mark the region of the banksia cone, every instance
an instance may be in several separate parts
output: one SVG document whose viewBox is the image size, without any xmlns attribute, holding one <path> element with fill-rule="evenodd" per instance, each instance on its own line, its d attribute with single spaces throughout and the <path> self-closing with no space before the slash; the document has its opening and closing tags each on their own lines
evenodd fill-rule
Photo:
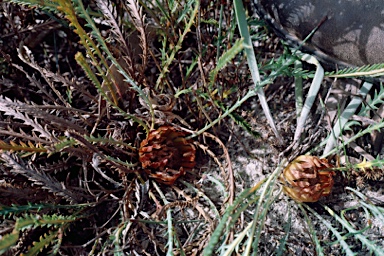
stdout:
<svg viewBox="0 0 384 256">
<path fill-rule="evenodd" d="M 333 166 L 325 159 L 319 159 L 318 157 L 302 155 L 293 160 L 284 170 L 280 178 L 283 183 L 283 189 L 286 194 L 298 202 L 317 202 L 322 196 L 326 196 L 330 194 L 334 183 L 333 179 L 334 171 L 332 171 Z"/>
<path fill-rule="evenodd" d="M 196 150 L 192 142 L 185 139 L 185 133 L 171 126 L 162 126 L 156 130 L 152 130 L 148 135 L 146 139 L 141 142 L 139 152 L 139 160 L 141 163 L 143 168 L 148 175 L 160 182 L 171 185 L 181 176 L 185 174 L 188 171 L 192 170 L 195 165 L 195 156 Z"/>
</svg>

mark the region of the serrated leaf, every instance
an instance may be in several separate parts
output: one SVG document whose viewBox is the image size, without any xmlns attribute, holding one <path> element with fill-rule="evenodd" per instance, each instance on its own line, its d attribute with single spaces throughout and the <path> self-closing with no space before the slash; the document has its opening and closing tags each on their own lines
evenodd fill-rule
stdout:
<svg viewBox="0 0 384 256">
<path fill-rule="evenodd" d="M 15 226 L 15 230 L 23 230 L 27 228 L 34 228 L 44 226 L 53 226 L 57 227 L 63 225 L 63 224 L 72 222 L 77 218 L 73 216 L 51 215 L 41 215 L 43 216 L 31 214 L 30 215 L 26 215 L 17 219 L 16 222 Z"/>
<path fill-rule="evenodd" d="M 220 57 L 217 63 L 215 68 L 210 72 L 210 82 L 212 86 L 214 82 L 217 75 L 219 71 L 223 68 L 238 54 L 242 51 L 244 47 L 243 42 L 245 40 L 241 39 L 238 39 L 233 46 Z"/>
<path fill-rule="evenodd" d="M 30 7 L 39 7 L 45 10 L 48 10 L 54 12 L 58 12 L 57 6 L 58 8 L 59 4 L 57 2 L 53 1 L 45 0 L 46 1 L 36 0 L 8 0 L 8 2 Z"/>
<path fill-rule="evenodd" d="M 31 246 L 26 254 L 23 254 L 23 256 L 29 256 L 38 255 L 44 248 L 48 247 L 57 236 L 58 231 L 56 230 L 54 231 L 49 231 L 49 233 L 44 235 L 40 237 L 39 241 L 35 242 L 34 241 L 32 246 Z"/>
<path fill-rule="evenodd" d="M 380 76 L 384 74 L 384 63 L 380 63 L 378 64 L 366 65 L 361 67 L 357 67 L 347 68 L 341 70 L 329 72 L 326 73 L 325 76 L 332 77 L 363 77 L 367 76 L 374 77 Z"/>
<path fill-rule="evenodd" d="M 0 254 L 2 254 L 12 247 L 14 245 L 15 245 L 19 237 L 19 233 L 17 230 L 13 230 L 12 233 L 4 235 L 0 240 Z"/>
<path fill-rule="evenodd" d="M 10 141 L 9 144 L 1 140 L 0 141 L 0 148 L 1 150 L 10 151 L 24 151 L 29 152 L 42 153 L 47 152 L 47 149 L 45 148 L 41 145 L 34 145 L 32 142 L 28 141 L 27 143 L 20 141 L 18 145 L 15 141 Z"/>
</svg>

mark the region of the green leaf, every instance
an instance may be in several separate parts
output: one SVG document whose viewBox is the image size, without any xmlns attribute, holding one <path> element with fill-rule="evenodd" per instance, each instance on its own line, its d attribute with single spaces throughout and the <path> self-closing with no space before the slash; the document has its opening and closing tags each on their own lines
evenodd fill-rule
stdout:
<svg viewBox="0 0 384 256">
<path fill-rule="evenodd" d="M 28 256 L 38 255 L 42 250 L 50 245 L 55 238 L 57 238 L 58 231 L 56 230 L 54 231 L 50 231 L 49 234 L 45 234 L 44 236 L 41 236 L 39 241 L 37 242 L 33 242 L 33 243 L 32 247 L 29 248 L 28 252 L 23 255 Z"/>
<path fill-rule="evenodd" d="M 329 72 L 326 73 L 326 76 L 331 77 L 335 77 L 339 78 L 344 77 L 375 77 L 382 76 L 384 73 L 384 63 L 380 63 L 378 64 L 367 65 L 360 67 L 355 67 L 347 68 L 340 70 Z"/>
<path fill-rule="evenodd" d="M 5 2 L 9 2 L 25 6 L 32 7 L 39 7 L 45 10 L 56 12 L 58 12 L 57 6 L 58 8 L 59 4 L 55 1 L 43 0 L 9 0 Z"/>
<path fill-rule="evenodd" d="M 18 230 L 23 230 L 27 228 L 33 228 L 41 226 L 60 226 L 66 223 L 68 223 L 72 222 L 77 219 L 77 218 L 73 216 L 51 215 L 41 215 L 43 216 L 30 214 L 31 215 L 26 215 L 23 217 L 17 219 L 15 226 L 15 230 L 20 231 Z"/>
<path fill-rule="evenodd" d="M 258 97 L 259 97 L 260 103 L 268 121 L 279 143 L 279 144 L 283 144 L 283 139 L 276 127 L 270 110 L 262 87 L 260 87 L 260 81 L 261 81 L 258 67 L 252 43 L 250 36 L 246 19 L 246 16 L 242 0 L 235 0 L 234 3 L 235 14 L 241 35 L 244 39 L 245 53 L 246 53 L 248 65 L 251 72 L 252 77 Z"/>
<path fill-rule="evenodd" d="M 11 246 L 15 245 L 19 237 L 19 233 L 17 230 L 13 230 L 13 232 L 9 234 L 4 235 L 0 240 L 0 254 L 2 254 L 8 250 Z"/>
<path fill-rule="evenodd" d="M 219 59 L 215 68 L 211 71 L 209 76 L 210 78 L 210 83 L 212 87 L 213 85 L 213 84 L 219 71 L 223 68 L 238 54 L 242 51 L 244 47 L 243 44 L 244 39 L 238 39 L 233 46 L 229 50 L 222 54 L 222 55 Z"/>
</svg>

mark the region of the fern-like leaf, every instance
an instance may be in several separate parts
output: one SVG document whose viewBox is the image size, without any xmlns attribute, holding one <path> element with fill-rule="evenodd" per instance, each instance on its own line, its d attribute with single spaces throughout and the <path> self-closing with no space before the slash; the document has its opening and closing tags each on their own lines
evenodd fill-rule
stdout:
<svg viewBox="0 0 384 256">
<path fill-rule="evenodd" d="M 44 227 L 50 227 L 52 226 L 57 228 L 63 225 L 64 224 L 73 222 L 73 221 L 77 220 L 77 217 L 73 216 L 66 216 L 53 214 L 51 215 L 26 214 L 23 217 L 17 218 L 14 230 L 21 231 L 29 228 Z"/>
<path fill-rule="evenodd" d="M 141 47 L 143 51 L 143 55 L 142 57 L 143 65 L 142 63 L 143 71 L 146 64 L 146 62 L 148 54 L 148 43 L 144 20 L 146 16 L 142 14 L 142 8 L 138 6 L 138 1 L 134 0 L 128 0 L 127 3 L 128 9 L 130 10 L 130 14 L 133 21 L 133 23 L 140 34 Z"/>
<path fill-rule="evenodd" d="M 35 145 L 31 142 L 29 141 L 26 143 L 20 141 L 19 144 L 16 143 L 12 141 L 11 140 L 9 144 L 1 140 L 0 141 L 0 149 L 2 150 L 14 152 L 15 151 L 21 151 L 39 153 L 43 153 L 47 152 L 47 149 L 42 146 L 41 144 Z"/>
<path fill-rule="evenodd" d="M 53 178 L 49 175 L 43 172 L 40 172 L 31 167 L 27 167 L 23 164 L 20 164 L 14 157 L 7 153 L 2 153 L 0 156 L 5 163 L 7 165 L 12 168 L 11 172 L 15 174 L 20 174 L 26 177 L 37 185 L 39 185 L 51 192 L 55 194 L 63 197 L 69 201 L 75 203 L 81 200 L 78 195 L 76 195 L 66 188 L 64 184 L 59 182 Z"/>
<path fill-rule="evenodd" d="M 23 256 L 29 256 L 38 255 L 41 251 L 47 247 L 57 238 L 58 234 L 58 230 L 51 230 L 47 233 L 40 237 L 39 241 L 37 241 L 33 242 L 33 244 L 29 249 L 27 253 L 23 254 Z"/>
<path fill-rule="evenodd" d="M 43 126 L 38 123 L 36 119 L 34 120 L 25 114 L 21 113 L 19 110 L 24 104 L 18 101 L 13 101 L 3 96 L 0 96 L 0 111 L 4 112 L 6 114 L 4 115 L 12 116 L 17 119 L 22 120 L 25 124 L 30 126 L 43 137 L 51 140 L 55 137 L 54 136 L 47 132 L 43 127 Z"/>
<path fill-rule="evenodd" d="M 27 48 L 29 47 L 23 46 L 25 47 L 20 47 L 18 50 L 18 55 L 21 60 L 33 68 L 40 72 L 50 87 L 51 89 L 56 95 L 61 102 L 63 104 L 68 107 L 71 107 L 68 102 L 56 88 L 54 82 L 58 82 L 63 84 L 69 87 L 69 81 L 67 81 L 61 76 L 56 74 L 51 71 L 44 68 L 38 65 L 34 60 L 34 58 L 32 52 Z"/>
<path fill-rule="evenodd" d="M 16 119 L 22 120 L 25 124 L 32 127 L 34 131 L 38 132 L 41 137 L 48 139 L 48 141 L 53 142 L 57 141 L 54 135 L 48 132 L 46 128 L 41 125 L 37 119 L 38 118 L 50 121 L 51 125 L 56 125 L 60 128 L 64 127 L 75 130 L 82 133 L 86 133 L 84 129 L 76 124 L 65 119 L 48 113 L 46 111 L 42 111 L 42 106 L 31 105 L 15 100 L 13 101 L 10 99 L 0 95 L 0 111 L 5 113 L 5 115 L 12 116 Z M 32 115 L 34 117 L 33 119 L 28 115 Z M 36 140 L 32 137 L 28 139 Z M 22 134 L 21 137 L 25 137 Z"/>
<path fill-rule="evenodd" d="M 211 71 L 209 76 L 210 78 L 211 87 L 213 84 L 219 71 L 227 65 L 236 55 L 242 51 L 244 46 L 243 43 L 243 39 L 239 40 L 237 40 L 233 46 L 220 57 L 215 68 Z"/>
<path fill-rule="evenodd" d="M 255 138 L 259 138 L 262 136 L 257 131 L 253 130 L 253 129 L 249 123 L 241 116 L 234 112 L 233 112 L 228 115 L 234 120 L 234 121 L 237 124 L 241 126 L 241 127 Z M 215 101 L 215 102 L 222 110 L 226 111 L 225 107 L 221 102 Z"/>
<path fill-rule="evenodd" d="M 66 17 L 70 23 L 75 29 L 74 31 L 79 35 L 81 44 L 85 47 L 88 55 L 91 59 L 94 66 L 104 81 L 108 81 L 107 77 L 105 73 L 103 67 L 107 70 L 109 66 L 103 54 L 96 43 L 92 39 L 87 33 L 81 25 L 78 19 L 78 16 L 82 18 L 88 18 L 89 26 L 93 29 L 92 33 L 100 43 L 101 40 L 104 44 L 101 44 L 102 48 L 106 49 L 104 40 L 85 9 L 81 1 L 60 0 L 56 0 L 59 4 L 58 9 L 66 15 Z M 113 89 L 111 84 L 107 82 L 107 85 L 112 96 L 113 101 L 116 105 L 118 101 L 116 94 Z M 92 73 L 94 71 L 89 71 Z"/>
<path fill-rule="evenodd" d="M 6 2 L 10 2 L 13 3 L 20 5 L 31 7 L 39 7 L 43 9 L 44 10 L 52 11 L 53 12 L 58 12 L 57 7 L 60 5 L 56 2 L 58 1 L 46 0 L 6 0 Z"/>
<path fill-rule="evenodd" d="M 374 96 L 371 100 L 368 101 L 368 105 L 369 104 L 371 108 L 376 109 L 378 109 L 377 105 L 380 105 L 384 103 L 384 84 L 383 86 L 381 83 L 379 92 L 375 91 Z"/>
<path fill-rule="evenodd" d="M 325 76 L 332 77 L 376 77 L 384 75 L 384 63 L 380 63 L 378 64 L 366 65 L 361 67 L 357 67 L 347 68 L 341 70 L 329 72 L 326 73 Z"/>
<path fill-rule="evenodd" d="M 163 61 L 162 67 L 161 68 L 161 72 L 157 80 L 156 85 L 159 87 L 161 84 L 169 71 L 169 68 L 171 64 L 174 60 L 177 52 L 181 49 L 182 45 L 187 34 L 191 31 L 191 27 L 192 27 L 198 14 L 199 6 L 198 1 L 192 0 L 191 0 L 186 4 L 189 5 L 191 4 L 191 8 L 189 8 L 188 13 L 189 14 L 184 16 L 188 16 L 188 19 L 186 18 L 185 24 L 182 32 L 180 32 L 177 43 L 174 47 L 171 47 L 171 50 L 169 54 Z M 195 6 L 193 8 L 191 2 L 195 2 Z"/>
<path fill-rule="evenodd" d="M 63 205 L 43 204 L 28 204 L 26 205 L 16 205 L 8 206 L 0 205 L 0 216 L 4 216 L 15 215 L 28 212 L 35 212 L 33 211 L 39 212 L 40 210 L 47 209 L 78 209 L 83 207 L 87 205 Z"/>
<path fill-rule="evenodd" d="M 1 237 L 0 242 L 0 254 L 2 254 L 4 253 L 17 243 L 17 242 L 19 238 L 19 231 L 15 230 L 14 230 L 9 234 L 7 234 Z"/>
<path fill-rule="evenodd" d="M 135 150 L 137 149 L 130 144 L 125 143 L 125 142 L 113 139 L 103 137 L 99 136 L 98 137 L 92 136 L 85 136 L 85 139 L 90 142 L 96 143 L 100 143 L 102 145 L 110 145 L 121 146 L 125 148 L 127 148 L 133 151 L 137 151 Z"/>
<path fill-rule="evenodd" d="M 96 0 L 97 5 L 100 9 L 103 15 L 105 16 L 106 20 L 105 20 L 112 29 L 111 32 L 116 36 L 115 38 L 119 44 L 120 44 L 126 49 L 128 49 L 128 46 L 122 32 L 120 27 L 116 19 L 116 10 L 111 2 L 108 5 L 108 1 L 102 0 Z"/>
</svg>

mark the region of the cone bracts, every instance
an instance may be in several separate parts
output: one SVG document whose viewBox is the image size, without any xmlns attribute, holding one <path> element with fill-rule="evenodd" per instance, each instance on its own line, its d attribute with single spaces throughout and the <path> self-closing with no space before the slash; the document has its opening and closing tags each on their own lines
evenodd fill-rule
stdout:
<svg viewBox="0 0 384 256">
<path fill-rule="evenodd" d="M 145 172 L 151 177 L 162 183 L 172 185 L 177 179 L 188 171 L 192 170 L 195 165 L 195 157 L 196 149 L 192 142 L 186 139 L 185 138 L 185 133 L 172 126 L 161 126 L 156 130 L 152 130 L 148 135 L 146 139 L 141 142 L 139 152 L 139 159 Z"/>
<path fill-rule="evenodd" d="M 333 178 L 336 172 L 332 171 L 333 166 L 325 159 L 317 158 L 319 157 L 302 155 L 293 160 L 284 170 L 280 178 L 283 183 L 283 189 L 286 194 L 296 201 L 301 202 L 317 202 L 322 196 L 326 196 L 330 194 L 334 183 Z"/>
</svg>

